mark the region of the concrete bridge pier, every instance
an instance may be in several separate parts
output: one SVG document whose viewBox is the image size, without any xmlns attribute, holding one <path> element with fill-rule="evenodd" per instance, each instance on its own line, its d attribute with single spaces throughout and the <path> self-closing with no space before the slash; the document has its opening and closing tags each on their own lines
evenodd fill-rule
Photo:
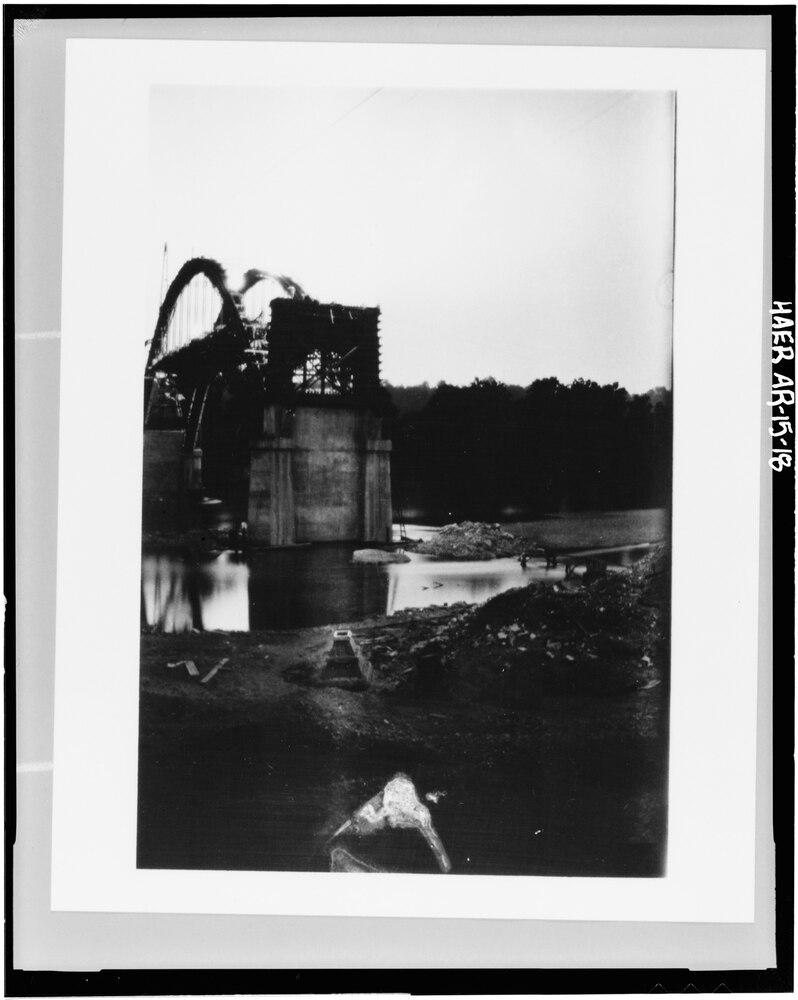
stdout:
<svg viewBox="0 0 798 1000">
<path fill-rule="evenodd" d="M 291 470 L 293 442 L 290 438 L 273 438 L 256 442 L 252 445 L 250 464 L 250 486 L 248 512 L 248 536 L 255 543 L 270 545 L 284 545 L 293 544 L 295 540 L 293 484 Z"/>
<path fill-rule="evenodd" d="M 390 490 L 390 442 L 380 438 L 381 421 L 368 412 L 351 409 L 302 406 L 290 409 L 272 405 L 264 413 L 264 434 L 251 445 L 248 521 L 249 536 L 255 544 L 274 545 L 332 541 L 364 541 L 384 543 L 390 541 L 392 516 Z"/>
<path fill-rule="evenodd" d="M 385 543 L 391 541 L 392 525 L 392 513 L 390 467 L 391 442 L 383 439 L 369 439 L 365 441 L 363 456 L 363 486 L 362 493 L 363 503 L 362 540 Z"/>
</svg>

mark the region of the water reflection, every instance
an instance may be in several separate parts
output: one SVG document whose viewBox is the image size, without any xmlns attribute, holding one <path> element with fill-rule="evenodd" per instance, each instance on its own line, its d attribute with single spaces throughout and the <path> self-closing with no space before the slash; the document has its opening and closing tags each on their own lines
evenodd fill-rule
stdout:
<svg viewBox="0 0 798 1000">
<path fill-rule="evenodd" d="M 180 632 L 201 629 L 248 630 L 250 626 L 249 619 L 248 593 L 250 570 L 245 560 L 231 552 L 224 552 L 203 562 L 193 562 L 173 553 L 145 554 L 142 561 L 142 591 L 144 616 L 148 625 L 157 627 L 164 632 Z"/>
<path fill-rule="evenodd" d="M 205 559 L 193 560 L 174 553 L 152 552 L 144 556 L 142 575 L 143 615 L 147 624 L 166 632 L 182 632 L 193 628 L 233 630 L 294 628 L 346 622 L 414 607 L 424 607 L 458 602 L 479 603 L 508 589 L 537 580 L 562 580 L 563 569 L 546 570 L 542 560 L 531 562 L 525 570 L 512 558 L 476 562 L 442 561 L 411 553 L 409 563 L 384 566 L 352 563 L 353 545 L 319 545 L 288 549 L 253 551 L 247 560 L 229 551 Z"/>
<path fill-rule="evenodd" d="M 388 589 L 388 580 L 384 567 L 351 563 L 355 546 L 330 544 L 284 549 L 254 551 L 250 558 L 251 572 L 249 588 L 250 623 L 252 629 L 295 628 L 350 621 L 385 612 Z"/>
<path fill-rule="evenodd" d="M 386 614 L 412 607 L 424 607 L 460 602 L 481 603 L 506 590 L 541 580 L 552 582 L 563 579 L 564 568 L 546 569 L 543 560 L 533 561 L 523 570 L 516 558 L 505 558 L 486 561 L 440 561 L 428 556 L 410 554 L 411 563 L 386 566 L 389 580 Z"/>
</svg>

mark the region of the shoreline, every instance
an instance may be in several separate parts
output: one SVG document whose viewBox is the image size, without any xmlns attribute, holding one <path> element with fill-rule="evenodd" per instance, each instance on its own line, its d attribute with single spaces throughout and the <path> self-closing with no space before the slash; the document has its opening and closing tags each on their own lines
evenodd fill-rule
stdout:
<svg viewBox="0 0 798 1000">
<path fill-rule="evenodd" d="M 224 709 L 225 726 L 246 723 L 252 702 L 275 702 L 291 697 L 318 702 L 335 695 L 362 701 L 378 711 L 406 701 L 422 716 L 429 702 L 445 703 L 453 715 L 477 701 L 489 715 L 493 707 L 511 711 L 535 711 L 554 697 L 602 697 L 602 684 L 594 678 L 597 660 L 606 667 L 604 694 L 631 692 L 656 677 L 661 681 L 669 671 L 662 654 L 667 615 L 660 604 L 637 624 L 625 619 L 652 588 L 640 582 L 648 577 L 645 565 L 666 558 L 661 550 L 643 557 L 639 569 L 615 571 L 597 585 L 533 583 L 504 592 L 482 604 L 463 603 L 407 609 L 391 614 L 293 629 L 233 631 L 218 630 L 164 633 L 143 625 L 141 635 L 141 705 L 151 700 L 180 705 L 181 733 L 194 710 L 200 727 L 207 708 Z M 373 668 L 373 680 L 365 692 L 353 692 L 320 684 L 320 676 L 335 628 L 350 629 L 360 654 Z M 605 632 L 585 626 L 585 619 L 604 611 L 614 593 L 619 615 Z M 227 661 L 205 685 L 169 663 L 192 659 L 202 677 L 226 657 Z M 424 677 L 432 655 L 439 661 L 437 677 Z M 508 681 L 508 677 L 518 675 L 528 683 Z M 164 732 L 171 727 L 164 715 Z M 154 737 L 159 725 L 148 730 Z"/>
<path fill-rule="evenodd" d="M 513 536 L 519 549 L 536 547 L 542 552 L 546 550 L 558 555 L 582 550 L 624 548 L 644 543 L 654 545 L 666 542 L 669 532 L 669 513 L 661 507 L 641 510 L 586 512 L 571 514 L 546 514 L 535 520 L 498 522 L 466 522 L 497 529 Z M 435 529 L 436 535 L 450 525 L 404 524 L 410 540 L 406 543 L 395 541 L 379 545 L 357 541 L 349 543 L 300 543 L 282 546 L 265 546 L 248 543 L 236 549 L 230 530 L 211 527 L 168 530 L 142 530 L 142 550 L 185 551 L 198 555 L 230 551 L 257 552 L 301 550 L 318 545 L 350 544 L 355 548 L 367 545 L 388 550 L 404 547 L 414 550 L 428 543 L 421 539 L 412 539 L 413 528 Z"/>
</svg>

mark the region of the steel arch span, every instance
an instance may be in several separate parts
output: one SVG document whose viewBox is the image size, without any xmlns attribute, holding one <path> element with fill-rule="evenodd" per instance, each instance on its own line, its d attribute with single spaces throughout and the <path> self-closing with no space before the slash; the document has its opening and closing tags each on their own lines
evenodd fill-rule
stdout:
<svg viewBox="0 0 798 1000">
<path fill-rule="evenodd" d="M 246 336 L 245 322 L 239 307 L 239 302 L 228 289 L 226 271 L 219 262 L 209 258 L 198 257 L 190 259 L 184 263 L 171 283 L 161 305 L 147 361 L 148 375 L 162 354 L 162 346 L 168 330 L 170 322 L 181 294 L 195 277 L 202 275 L 207 279 L 220 296 L 222 304 L 220 319 L 230 326 L 233 332 Z"/>
<path fill-rule="evenodd" d="M 219 318 L 233 333 L 247 337 L 249 324 L 243 309 L 243 296 L 260 282 L 271 279 L 279 285 L 289 298 L 306 299 L 307 294 L 300 284 L 287 275 L 253 268 L 246 271 L 241 288 L 236 293 L 230 290 L 225 269 L 219 262 L 210 258 L 198 257 L 186 261 L 170 284 L 160 308 L 146 366 L 148 374 L 164 352 L 164 342 L 179 299 L 193 279 L 201 275 L 207 279 L 219 295 L 222 303 Z"/>
<path fill-rule="evenodd" d="M 303 301 L 308 297 L 302 286 L 287 275 L 254 268 L 248 270 L 238 291 L 231 289 L 225 268 L 216 260 L 205 257 L 195 257 L 185 261 L 169 285 L 159 310 L 145 370 L 144 409 L 145 427 L 149 419 L 159 372 L 169 375 L 178 391 L 190 399 L 186 421 L 186 448 L 197 438 L 205 409 L 204 401 L 211 386 L 222 378 L 222 372 L 240 382 L 240 376 L 233 370 L 245 361 L 251 371 L 259 370 L 264 361 L 262 349 L 259 357 L 246 357 L 259 353 L 248 348 L 262 338 L 267 328 L 260 319 L 248 317 L 243 296 L 264 281 L 273 281 L 287 298 Z M 192 282 L 199 277 L 203 277 L 219 297 L 206 319 L 207 328 L 175 344 L 171 335 L 178 307 Z M 198 410 L 193 401 L 198 392 L 202 402 Z"/>
</svg>

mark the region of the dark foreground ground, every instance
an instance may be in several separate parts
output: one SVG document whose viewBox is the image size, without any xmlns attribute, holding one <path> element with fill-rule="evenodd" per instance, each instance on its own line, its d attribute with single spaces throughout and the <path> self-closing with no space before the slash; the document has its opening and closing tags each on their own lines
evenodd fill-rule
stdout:
<svg viewBox="0 0 798 1000">
<path fill-rule="evenodd" d="M 320 685 L 319 676 L 331 644 L 331 627 L 285 632 L 143 634 L 140 708 L 139 867 L 277 870 L 328 870 L 330 837 L 350 815 L 400 770 L 412 778 L 452 861 L 453 873 L 634 876 L 661 876 L 665 859 L 669 664 L 667 607 L 669 599 L 668 556 L 663 550 L 627 571 L 613 573 L 588 585 L 531 586 L 503 594 L 481 606 L 430 609 L 348 624 L 373 668 L 372 686 L 361 692 Z M 416 830 L 388 830 L 367 837 L 341 836 L 333 842 L 372 864 L 399 871 L 436 871 L 434 858 Z M 194 661 L 199 676 L 166 664 L 185 659 Z M 222 659 L 228 660 L 205 685 L 200 680 Z"/>
</svg>

